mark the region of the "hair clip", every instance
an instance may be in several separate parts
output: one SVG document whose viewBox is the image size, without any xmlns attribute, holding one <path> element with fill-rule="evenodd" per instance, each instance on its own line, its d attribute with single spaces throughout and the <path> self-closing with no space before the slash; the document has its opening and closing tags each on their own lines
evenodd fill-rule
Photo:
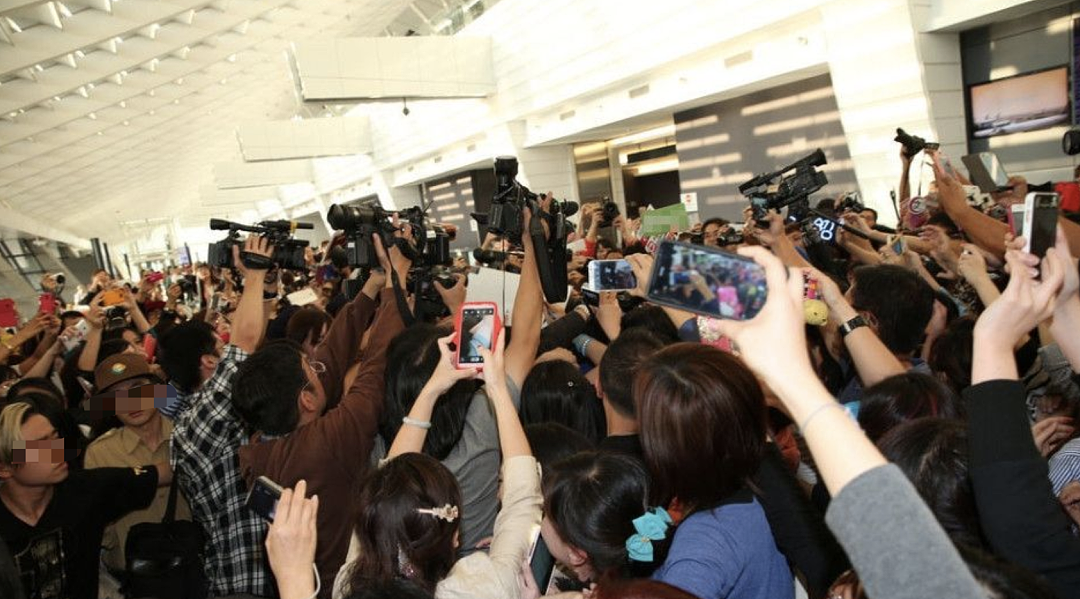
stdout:
<svg viewBox="0 0 1080 599">
<path fill-rule="evenodd" d="M 459 510 L 457 506 L 446 504 L 445 506 L 425 509 L 426 508 L 418 508 L 416 512 L 423 514 L 428 514 L 448 522 L 454 522 L 459 516 Z"/>
</svg>

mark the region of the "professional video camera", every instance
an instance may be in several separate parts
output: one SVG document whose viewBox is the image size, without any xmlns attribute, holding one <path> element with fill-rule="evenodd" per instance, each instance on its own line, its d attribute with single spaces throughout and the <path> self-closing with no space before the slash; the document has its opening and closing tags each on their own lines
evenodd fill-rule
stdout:
<svg viewBox="0 0 1080 599">
<path fill-rule="evenodd" d="M 750 200 L 754 218 L 763 226 L 770 210 L 780 210 L 789 206 L 788 219 L 792 221 L 802 221 L 809 212 L 808 197 L 826 185 L 828 181 L 826 175 L 815 169 L 828 162 L 821 148 L 816 151 L 786 167 L 773 172 L 759 175 L 739 186 L 739 191 Z"/>
<path fill-rule="evenodd" d="M 908 133 L 901 128 L 896 128 L 897 134 L 893 141 L 901 143 L 905 150 L 906 155 L 912 159 L 916 154 L 924 149 L 929 145 L 933 149 L 937 148 L 938 144 L 931 142 L 927 142 L 924 138 L 914 135 Z"/>
<path fill-rule="evenodd" d="M 399 221 L 406 222 L 410 225 L 415 245 L 394 237 L 395 228 L 392 222 L 392 213 L 376 205 L 347 206 L 333 204 L 328 211 L 327 220 L 334 229 L 343 231 L 346 238 L 346 249 L 349 266 L 367 268 L 379 267 L 379 263 L 371 238 L 373 234 L 379 233 L 386 249 L 395 244 L 416 266 L 448 265 L 453 262 L 449 247 L 451 234 L 442 226 L 428 222 L 423 208 L 413 207 L 398 211 Z"/>
<path fill-rule="evenodd" d="M 844 195 L 836 207 L 836 213 L 853 212 L 861 212 L 866 209 L 861 200 L 861 195 L 857 192 L 851 192 Z"/>
<path fill-rule="evenodd" d="M 720 233 L 717 238 L 717 245 L 722 247 L 732 245 L 738 245 L 744 243 L 745 239 L 742 231 L 729 226 Z"/>
<path fill-rule="evenodd" d="M 292 237 L 296 229 L 313 229 L 313 224 L 282 220 L 263 221 L 255 225 L 245 225 L 220 219 L 210 219 L 210 230 L 227 230 L 228 234 L 225 239 L 210 244 L 208 254 L 208 265 L 217 267 L 228 268 L 233 266 L 233 245 L 242 247 L 243 242 L 240 238 L 241 231 L 257 234 L 268 240 L 273 248 L 273 255 L 268 259 L 241 251 L 241 259 L 246 268 L 267 269 L 275 265 L 283 269 L 301 270 L 307 268 L 303 250 L 308 246 L 308 241 L 295 239 Z"/>
<path fill-rule="evenodd" d="M 495 161 L 496 189 L 489 212 L 486 216 L 488 231 L 506 238 L 514 244 L 519 244 L 523 235 L 527 233 L 532 241 L 536 254 L 541 283 L 547 302 L 556 303 L 564 301 L 567 293 L 567 252 L 566 241 L 571 228 L 566 218 L 578 212 L 578 203 L 551 199 L 545 210 L 540 207 L 542 198 L 517 181 L 518 163 L 515 157 L 497 157 Z M 529 231 L 523 231 L 523 213 L 527 206 L 532 214 Z M 476 215 L 478 223 L 485 219 L 483 215 Z M 548 225 L 549 234 L 545 234 L 544 223 Z"/>
</svg>

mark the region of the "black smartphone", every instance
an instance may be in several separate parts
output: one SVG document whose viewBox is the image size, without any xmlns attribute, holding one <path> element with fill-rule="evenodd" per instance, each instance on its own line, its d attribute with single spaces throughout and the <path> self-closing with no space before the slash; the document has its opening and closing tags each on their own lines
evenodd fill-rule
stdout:
<svg viewBox="0 0 1080 599">
<path fill-rule="evenodd" d="M 544 595 L 549 587 L 555 564 L 554 558 L 547 547 L 542 536 L 537 534 L 536 540 L 533 547 L 530 558 L 530 568 L 541 595 Z"/>
<path fill-rule="evenodd" d="M 767 286 L 764 269 L 751 259 L 706 246 L 698 246 L 677 242 L 663 241 L 658 248 L 647 294 L 648 300 L 663 305 L 715 318 L 742 320 L 751 319 L 764 307 L 767 295 Z"/>
<path fill-rule="evenodd" d="M 246 497 L 246 507 L 268 521 L 273 523 L 277 505 L 283 490 L 281 486 L 264 476 L 259 476 Z"/>
<path fill-rule="evenodd" d="M 1057 193 L 1031 192 L 1025 198 L 1026 217 L 1023 224 L 1023 233 L 1027 243 L 1025 250 L 1041 258 L 1045 255 L 1047 250 L 1055 245 L 1060 199 Z"/>
</svg>

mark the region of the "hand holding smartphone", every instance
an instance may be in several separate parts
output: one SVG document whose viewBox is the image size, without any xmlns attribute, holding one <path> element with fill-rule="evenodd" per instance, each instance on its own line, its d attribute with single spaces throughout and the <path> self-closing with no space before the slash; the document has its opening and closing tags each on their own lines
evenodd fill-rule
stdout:
<svg viewBox="0 0 1080 599">
<path fill-rule="evenodd" d="M 588 287 L 595 291 L 618 291 L 631 290 L 637 288 L 637 282 L 631 266 L 627 260 L 623 259 L 615 260 L 594 260 L 588 264 Z"/>
<path fill-rule="evenodd" d="M 265 476 L 261 476 L 256 479 L 246 498 L 246 507 L 268 521 L 273 523 L 278 501 L 283 491 L 281 486 Z"/>
<path fill-rule="evenodd" d="M 1023 236 L 1026 241 L 1024 251 L 1035 255 L 1041 258 L 1045 256 L 1047 250 L 1055 245 L 1060 199 L 1057 193 L 1034 192 L 1026 195 L 1024 204 L 1026 216 L 1023 223 Z"/>
<path fill-rule="evenodd" d="M 124 302 L 124 295 L 122 289 L 109 289 L 102 292 L 103 299 L 102 300 L 102 305 L 106 307 L 110 307 L 123 304 Z"/>
<path fill-rule="evenodd" d="M 496 304 L 492 302 L 465 302 L 456 316 L 455 337 L 455 366 L 459 369 L 483 369 L 484 360 L 479 348 L 485 348 L 492 352 L 501 329 L 501 325 Z"/>
<path fill-rule="evenodd" d="M 658 248 L 647 295 L 647 300 L 663 305 L 715 318 L 742 320 L 752 319 L 764 307 L 767 295 L 767 286 L 764 269 L 753 260 L 710 247 L 665 241 Z"/>
<path fill-rule="evenodd" d="M 53 315 L 55 315 L 57 307 L 57 301 L 55 296 L 51 293 L 42 293 L 39 298 L 39 313 Z"/>
</svg>

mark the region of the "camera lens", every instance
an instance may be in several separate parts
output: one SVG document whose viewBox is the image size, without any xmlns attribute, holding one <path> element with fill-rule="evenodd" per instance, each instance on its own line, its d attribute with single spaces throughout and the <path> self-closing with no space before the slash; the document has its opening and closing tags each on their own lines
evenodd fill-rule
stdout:
<svg viewBox="0 0 1080 599">
<path fill-rule="evenodd" d="M 329 209 L 327 215 L 327 220 L 332 227 L 336 230 L 346 230 L 356 228 L 363 224 L 372 224 L 375 222 L 376 214 L 375 208 L 367 206 L 345 206 L 338 204 L 334 204 Z"/>
</svg>

